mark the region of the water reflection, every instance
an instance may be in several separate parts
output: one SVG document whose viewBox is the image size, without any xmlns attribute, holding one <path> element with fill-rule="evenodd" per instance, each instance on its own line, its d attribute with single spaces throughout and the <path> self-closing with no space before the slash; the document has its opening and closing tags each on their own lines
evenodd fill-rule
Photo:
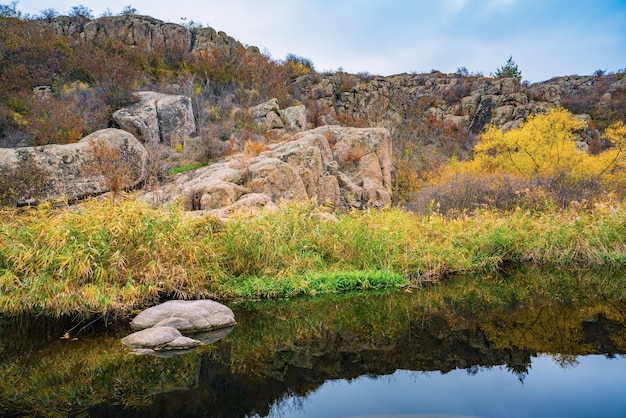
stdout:
<svg viewBox="0 0 626 418">
<path fill-rule="evenodd" d="M 445 374 L 434 372 L 397 371 L 390 376 L 378 377 L 363 376 L 351 381 L 341 380 L 328 382 L 305 398 L 289 397 L 274 405 L 269 415 L 287 417 L 419 417 L 434 416 L 521 417 L 623 417 L 626 410 L 626 399 L 623 395 L 623 389 L 626 382 L 626 358 L 608 359 L 603 356 L 592 355 L 580 357 L 576 367 L 564 369 L 549 356 L 532 357 L 532 371 L 522 384 L 503 367 L 496 366 L 482 369 L 477 374 L 469 374 L 462 370 L 455 370 Z"/>
<path fill-rule="evenodd" d="M 82 414 L 92 416 L 209 416 L 213 417 L 390 415 L 428 413 L 487 416 L 540 416 L 539 412 L 512 414 L 536 403 L 549 411 L 549 400 L 558 396 L 550 388 L 563 388 L 562 394 L 590 406 L 593 398 L 626 412 L 626 408 L 612 392 L 613 387 L 623 387 L 624 359 L 620 355 L 626 352 L 625 304 L 562 304 L 550 299 L 470 311 L 454 304 L 429 309 L 427 291 L 366 294 L 245 304 L 233 307 L 239 325 L 225 338 L 188 354 L 167 359 L 134 355 L 118 341 L 128 330 L 118 327 L 117 331 L 79 336 L 77 341 L 61 340 L 67 324 L 4 323 L 0 329 L 0 412 L 7 416 L 62 416 Z M 584 373 L 581 386 L 572 387 L 572 373 Z M 317 410 L 317 406 L 335 403 L 335 412 Z M 356 408 L 380 398 L 380 407 Z M 410 402 L 425 406 L 421 410 L 404 407 Z M 490 407 L 476 407 L 481 396 Z M 390 388 L 384 396 L 381 382 Z M 439 409 L 426 407 L 439 403 Z M 599 386 L 602 375 L 606 384 Z M 508 401 L 494 399 L 508 396 Z M 541 371 L 548 366 L 549 375 Z"/>
</svg>

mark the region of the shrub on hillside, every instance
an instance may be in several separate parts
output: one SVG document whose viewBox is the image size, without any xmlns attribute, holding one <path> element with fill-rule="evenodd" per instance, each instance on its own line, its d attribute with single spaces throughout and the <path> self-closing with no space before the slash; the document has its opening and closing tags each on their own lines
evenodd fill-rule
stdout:
<svg viewBox="0 0 626 418">
<path fill-rule="evenodd" d="M 395 202 L 400 204 L 411 201 L 422 185 L 432 179 L 451 159 L 461 160 L 466 159 L 474 141 L 474 136 L 465 128 L 426 112 L 427 106 L 423 103 L 419 103 L 408 110 L 410 112 L 403 123 L 396 129 L 392 142 L 394 165 L 392 184 Z"/>
<path fill-rule="evenodd" d="M 124 162 L 124 157 L 120 150 L 107 144 L 103 140 L 90 142 L 89 153 L 90 160 L 82 166 L 82 170 L 84 175 L 91 177 L 101 177 L 101 185 L 111 193 L 112 202 L 114 202 L 119 193 L 130 186 L 131 178 L 133 174 L 130 169 Z"/>
<path fill-rule="evenodd" d="M 20 203 L 29 202 L 35 203 L 45 196 L 46 190 L 49 186 L 50 174 L 48 169 L 38 163 L 33 155 L 27 150 L 18 150 L 18 164 L 11 166 L 0 163 L 0 205 L 5 206 L 15 206 Z"/>
<path fill-rule="evenodd" d="M 512 210 L 518 208 L 537 210 L 557 208 L 565 208 L 571 205 L 585 205 L 590 207 L 593 203 L 608 197 L 597 193 L 600 187 L 597 181 L 592 179 L 587 182 L 579 182 L 569 183 L 558 177 L 524 176 L 511 173 L 483 173 L 479 175 L 472 173 L 453 173 L 448 176 L 427 184 L 417 192 L 404 207 L 421 214 L 438 213 L 450 216 L 461 214 L 470 214 L 477 210 L 491 208 L 502 210 Z"/>
<path fill-rule="evenodd" d="M 471 213 L 478 209 L 493 208 L 504 210 L 510 210 L 518 207 L 529 208 L 543 208 L 549 201 L 549 193 L 540 179 L 510 174 L 495 174 L 491 173 L 478 176 L 470 173 L 455 173 L 436 182 L 429 183 L 422 188 L 405 207 L 420 214 L 438 213 L 449 215 Z"/>
<path fill-rule="evenodd" d="M 25 118 L 26 132 L 32 135 L 39 145 L 52 144 L 64 144 L 77 142 L 85 136 L 97 130 L 106 128 L 111 114 L 110 107 L 105 104 L 103 99 L 94 89 L 84 89 L 83 87 L 59 86 L 60 91 L 56 94 L 32 99 L 30 104 L 31 108 Z M 68 92 L 62 91 L 69 88 Z"/>
<path fill-rule="evenodd" d="M 315 72 L 314 63 L 309 59 L 304 57 L 298 56 L 292 53 L 288 53 L 285 59 L 285 64 L 290 71 L 293 78 L 295 78 Z"/>
</svg>

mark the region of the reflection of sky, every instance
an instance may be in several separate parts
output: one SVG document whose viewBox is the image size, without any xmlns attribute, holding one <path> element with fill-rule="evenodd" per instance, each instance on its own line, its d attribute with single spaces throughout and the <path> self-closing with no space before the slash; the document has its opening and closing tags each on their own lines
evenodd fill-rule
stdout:
<svg viewBox="0 0 626 418">
<path fill-rule="evenodd" d="M 518 378 L 504 367 L 482 369 L 474 376 L 463 370 L 457 370 L 444 374 L 438 372 L 424 373 L 398 371 L 392 375 L 374 378 L 362 377 L 351 381 L 341 380 L 328 382 L 304 399 L 284 401 L 279 409 L 273 407 L 271 416 L 290 417 L 388 417 L 425 418 L 437 413 L 439 418 L 453 417 L 491 417 L 506 418 L 529 417 L 626 417 L 626 356 L 610 359 L 602 356 L 591 356 L 579 357 L 576 366 L 561 367 L 550 357 L 543 356 L 532 359 L 531 369 L 522 384 Z"/>
</svg>

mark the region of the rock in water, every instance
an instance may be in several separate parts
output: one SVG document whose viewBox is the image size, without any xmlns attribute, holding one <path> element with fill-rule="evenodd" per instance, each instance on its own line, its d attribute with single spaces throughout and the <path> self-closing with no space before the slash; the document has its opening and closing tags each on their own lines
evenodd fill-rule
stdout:
<svg viewBox="0 0 626 418">
<path fill-rule="evenodd" d="M 140 330 L 153 327 L 166 326 L 175 328 L 184 333 L 192 333 L 230 327 L 236 324 L 234 314 L 231 309 L 217 302 L 210 300 L 197 300 L 193 301 L 173 300 L 147 309 L 136 316 L 131 323 L 131 328 Z"/>
<path fill-rule="evenodd" d="M 134 349 L 142 349 L 161 350 L 165 351 L 172 350 L 187 350 L 204 344 L 203 342 L 183 336 L 180 331 L 174 328 L 166 326 L 158 326 L 139 331 L 131 334 L 122 339 L 122 343 Z"/>
</svg>

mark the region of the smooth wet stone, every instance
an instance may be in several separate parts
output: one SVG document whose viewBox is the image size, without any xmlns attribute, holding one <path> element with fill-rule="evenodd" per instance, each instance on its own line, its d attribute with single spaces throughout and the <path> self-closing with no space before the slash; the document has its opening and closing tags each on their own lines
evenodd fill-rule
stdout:
<svg viewBox="0 0 626 418">
<path fill-rule="evenodd" d="M 122 339 L 122 343 L 134 349 L 147 349 L 168 351 L 173 350 L 187 350 L 204 344 L 202 342 L 182 335 L 180 331 L 171 327 L 161 326 L 146 329 L 130 334 Z"/>
<path fill-rule="evenodd" d="M 136 316 L 131 323 L 131 328 L 139 330 L 145 329 L 157 326 L 166 326 L 174 328 L 185 333 L 193 333 L 231 327 L 236 324 L 234 314 L 231 309 L 217 302 L 210 300 L 198 300 L 192 301 L 172 300 L 147 309 Z"/>
</svg>

